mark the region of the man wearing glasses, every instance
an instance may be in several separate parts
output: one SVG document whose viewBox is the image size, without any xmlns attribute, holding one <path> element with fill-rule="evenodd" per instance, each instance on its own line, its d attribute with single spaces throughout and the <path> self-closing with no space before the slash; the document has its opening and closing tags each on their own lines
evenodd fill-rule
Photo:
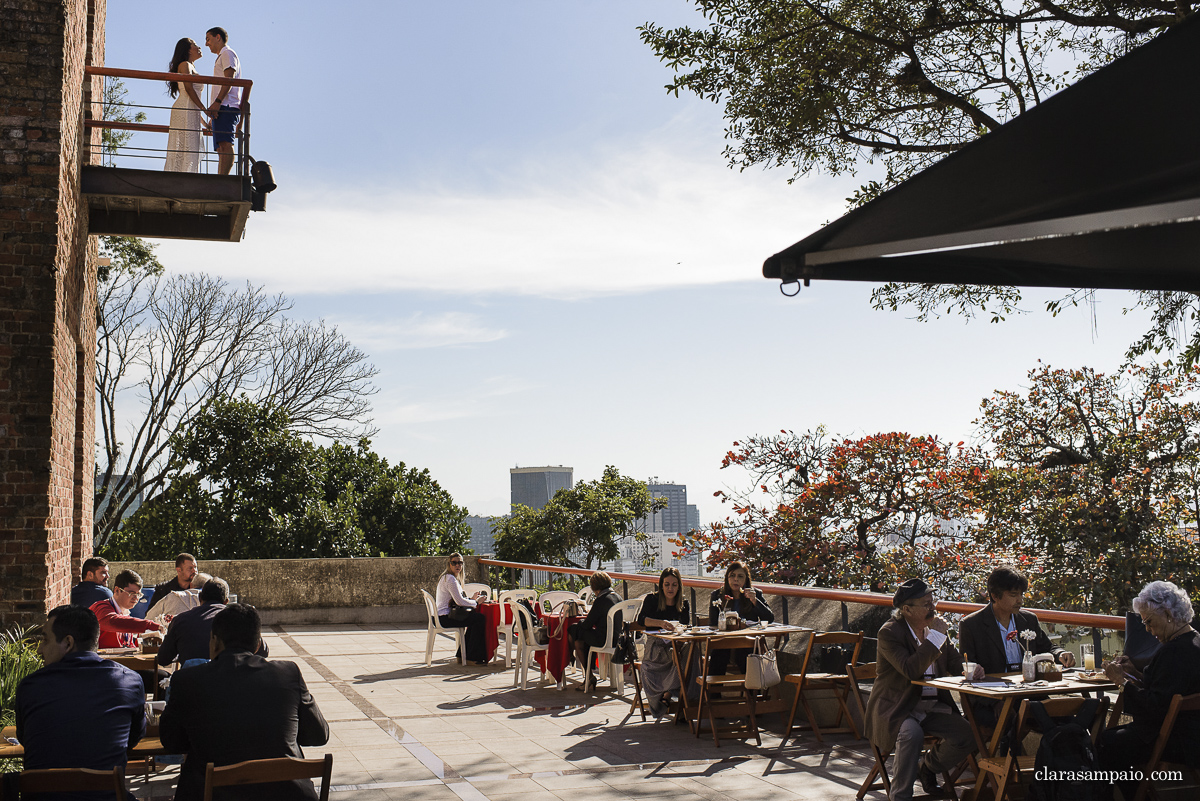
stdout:
<svg viewBox="0 0 1200 801">
<path fill-rule="evenodd" d="M 98 620 L 100 625 L 99 648 L 135 647 L 138 643 L 136 635 L 150 631 L 161 632 L 165 630 L 156 621 L 132 617 L 130 612 L 142 598 L 141 588 L 143 584 L 141 576 L 132 570 L 123 570 L 116 576 L 113 598 L 94 603 L 90 608 Z"/>
<path fill-rule="evenodd" d="M 913 681 L 963 673 L 962 657 L 947 637 L 948 623 L 936 612 L 933 592 L 923 580 L 915 578 L 903 583 L 893 597 L 893 617 L 880 628 L 878 635 L 878 673 L 866 707 L 866 736 L 884 755 L 895 751 L 889 801 L 909 801 L 913 795 L 913 783 L 919 778 L 927 795 L 938 797 L 943 793 L 936 775 L 952 769 L 976 748 L 972 731 L 948 691 L 916 686 Z M 925 735 L 933 735 L 942 739 L 922 757 Z"/>
</svg>

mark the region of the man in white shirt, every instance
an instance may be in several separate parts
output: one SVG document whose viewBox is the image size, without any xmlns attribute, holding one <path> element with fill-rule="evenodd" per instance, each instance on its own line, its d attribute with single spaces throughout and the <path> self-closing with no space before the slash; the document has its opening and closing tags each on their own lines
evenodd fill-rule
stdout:
<svg viewBox="0 0 1200 801">
<path fill-rule="evenodd" d="M 228 175 L 232 168 L 234 157 L 234 135 L 241 113 L 240 87 L 231 86 L 214 86 L 210 88 L 210 111 L 212 118 L 214 150 L 219 154 L 219 174 Z M 240 63 L 236 53 L 228 46 L 228 34 L 223 28 L 215 27 L 207 31 L 205 41 L 209 50 L 217 56 L 214 68 L 214 77 L 241 78 Z"/>
</svg>

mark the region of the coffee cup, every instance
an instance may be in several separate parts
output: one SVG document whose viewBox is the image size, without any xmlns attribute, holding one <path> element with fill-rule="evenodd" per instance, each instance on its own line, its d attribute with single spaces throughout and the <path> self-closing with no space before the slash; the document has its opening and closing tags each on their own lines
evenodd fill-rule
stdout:
<svg viewBox="0 0 1200 801">
<path fill-rule="evenodd" d="M 979 666 L 978 663 L 972 662 L 964 662 L 963 675 L 967 680 L 973 680 Z"/>
</svg>

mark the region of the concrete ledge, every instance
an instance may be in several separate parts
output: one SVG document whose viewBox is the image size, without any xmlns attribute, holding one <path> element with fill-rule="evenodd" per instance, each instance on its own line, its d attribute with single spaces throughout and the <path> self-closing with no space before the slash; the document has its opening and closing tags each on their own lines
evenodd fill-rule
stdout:
<svg viewBox="0 0 1200 801">
<path fill-rule="evenodd" d="M 427 624 L 427 614 L 423 603 L 419 605 L 410 604 L 382 607 L 350 608 L 315 608 L 284 610 L 262 610 L 261 615 L 263 625 L 346 624 L 368 624 L 410 626 L 416 625 L 423 627 Z"/>
<path fill-rule="evenodd" d="M 420 590 L 433 591 L 446 566 L 446 557 L 389 558 L 245 560 L 200 560 L 199 570 L 226 580 L 240 601 L 256 606 L 266 623 L 425 623 L 426 613 Z M 110 566 L 111 584 L 121 570 L 131 569 L 139 574 L 148 588 L 175 576 L 174 562 L 112 562 Z M 464 581 L 477 581 L 482 574 L 476 557 L 466 557 Z"/>
</svg>

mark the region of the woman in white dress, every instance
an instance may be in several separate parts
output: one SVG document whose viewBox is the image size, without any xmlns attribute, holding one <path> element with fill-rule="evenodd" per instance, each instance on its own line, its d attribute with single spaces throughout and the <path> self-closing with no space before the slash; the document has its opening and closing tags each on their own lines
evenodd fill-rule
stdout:
<svg viewBox="0 0 1200 801">
<path fill-rule="evenodd" d="M 200 167 L 202 115 L 209 112 L 201 101 L 195 83 L 168 81 L 168 93 L 176 99 L 171 111 L 165 171 L 198 172 Z M 201 57 L 200 47 L 188 37 L 178 41 L 168 71 L 188 75 L 198 74 L 192 63 Z"/>
</svg>

